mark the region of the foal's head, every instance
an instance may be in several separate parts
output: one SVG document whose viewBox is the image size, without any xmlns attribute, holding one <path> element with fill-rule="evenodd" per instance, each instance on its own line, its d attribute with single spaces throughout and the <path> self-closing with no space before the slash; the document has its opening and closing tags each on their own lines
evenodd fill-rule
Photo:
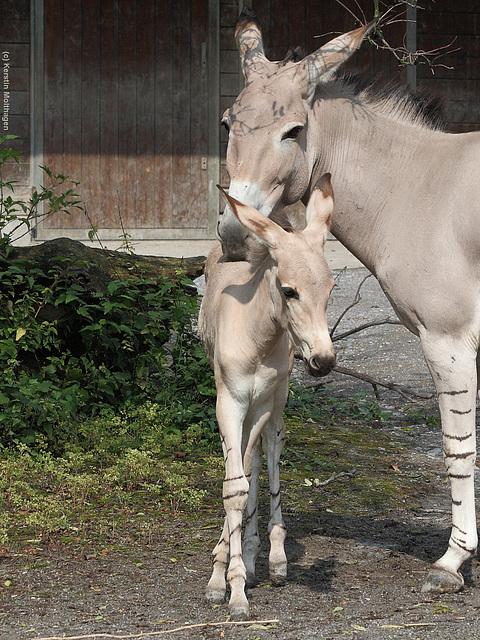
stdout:
<svg viewBox="0 0 480 640">
<path fill-rule="evenodd" d="M 272 283 L 270 290 L 273 312 L 276 321 L 287 330 L 292 340 L 301 353 L 307 368 L 312 375 L 319 376 L 328 374 L 335 365 L 335 353 L 328 329 L 327 314 L 327 306 L 330 293 L 334 283 L 323 252 L 324 245 L 328 231 L 333 207 L 333 193 L 329 174 L 325 174 L 319 181 L 312 193 L 307 208 L 308 225 L 303 231 L 287 230 L 252 207 L 243 204 L 230 196 L 226 196 L 235 215 L 242 225 L 261 243 L 266 247 L 271 260 Z"/>
</svg>

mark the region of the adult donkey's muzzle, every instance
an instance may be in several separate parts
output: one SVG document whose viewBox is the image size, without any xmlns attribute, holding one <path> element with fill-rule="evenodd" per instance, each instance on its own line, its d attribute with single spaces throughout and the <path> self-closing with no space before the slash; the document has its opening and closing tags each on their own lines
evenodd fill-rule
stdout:
<svg viewBox="0 0 480 640">
<path fill-rule="evenodd" d="M 248 235 L 247 231 L 236 218 L 228 205 L 217 223 L 217 238 L 221 243 L 224 256 L 229 260 L 234 261 L 238 261 L 245 260 L 247 251 L 246 242 Z"/>
</svg>

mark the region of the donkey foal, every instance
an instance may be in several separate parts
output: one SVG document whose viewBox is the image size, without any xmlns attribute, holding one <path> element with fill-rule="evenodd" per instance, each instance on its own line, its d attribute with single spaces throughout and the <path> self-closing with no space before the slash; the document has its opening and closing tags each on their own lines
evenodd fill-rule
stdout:
<svg viewBox="0 0 480 640">
<path fill-rule="evenodd" d="M 199 333 L 214 369 L 217 391 L 217 416 L 225 461 L 223 499 L 226 517 L 222 535 L 213 552 L 213 572 L 207 588 L 207 598 L 216 601 L 224 601 L 226 589 L 225 573 L 231 589 L 229 608 L 232 616 L 247 617 L 249 611 L 244 585 L 255 585 L 255 564 L 260 548 L 257 518 L 258 479 L 262 461 L 262 446 L 267 458 L 271 498 L 269 527 L 270 547 L 269 563 L 271 580 L 278 585 L 286 579 L 287 563 L 284 547 L 285 532 L 280 503 L 279 460 L 284 442 L 283 410 L 288 397 L 289 379 L 293 362 L 293 343 L 297 346 L 310 373 L 319 376 L 328 374 L 335 365 L 335 355 L 328 329 L 326 308 L 333 281 L 323 254 L 323 249 L 333 207 L 333 195 L 329 174 L 324 174 L 312 193 L 307 210 L 309 222 L 304 231 L 283 228 L 265 216 L 225 194 L 238 220 L 261 244 L 250 249 L 249 262 L 225 262 L 219 245 L 210 253 L 206 266 L 206 288 L 199 316 Z M 244 510 L 246 515 L 243 549 L 241 535 Z"/>
</svg>

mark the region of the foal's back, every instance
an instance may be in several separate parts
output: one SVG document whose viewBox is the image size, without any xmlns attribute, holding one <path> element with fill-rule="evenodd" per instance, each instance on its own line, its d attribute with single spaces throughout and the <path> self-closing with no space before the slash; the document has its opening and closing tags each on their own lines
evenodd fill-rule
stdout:
<svg viewBox="0 0 480 640">
<path fill-rule="evenodd" d="M 199 333 L 208 357 L 213 366 L 218 332 L 226 342 L 234 342 L 238 337 L 244 339 L 245 331 L 244 323 L 247 319 L 245 312 L 245 304 L 252 301 L 252 296 L 258 293 L 254 287 L 253 279 L 255 275 L 249 262 L 231 262 L 224 260 L 220 242 L 211 251 L 206 261 L 205 272 L 206 286 L 199 317 Z M 241 331 L 241 336 L 235 332 Z"/>
</svg>

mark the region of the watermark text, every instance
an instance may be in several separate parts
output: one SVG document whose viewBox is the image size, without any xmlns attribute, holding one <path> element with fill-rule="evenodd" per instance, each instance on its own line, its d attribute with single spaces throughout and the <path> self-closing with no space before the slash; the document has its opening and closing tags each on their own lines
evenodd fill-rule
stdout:
<svg viewBox="0 0 480 640">
<path fill-rule="evenodd" d="M 4 50 L 1 54 L 1 79 L 3 90 L 2 111 L 2 118 L 1 118 L 4 132 L 9 130 L 10 95 L 10 52 Z"/>
</svg>

